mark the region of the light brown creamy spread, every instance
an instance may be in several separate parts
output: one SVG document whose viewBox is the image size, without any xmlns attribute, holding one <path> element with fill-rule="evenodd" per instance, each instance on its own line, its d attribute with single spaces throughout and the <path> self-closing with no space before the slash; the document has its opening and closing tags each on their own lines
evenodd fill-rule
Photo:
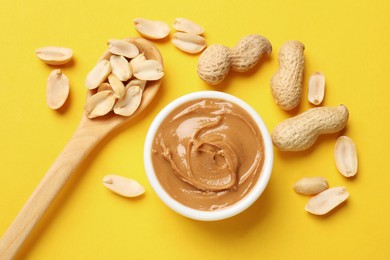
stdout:
<svg viewBox="0 0 390 260">
<path fill-rule="evenodd" d="M 160 126 L 154 140 L 152 150 L 152 163 L 159 181 L 168 194 L 181 203 L 192 208 L 203 210 L 216 210 L 236 203 L 250 191 L 259 177 L 264 159 L 264 150 L 262 137 L 260 131 L 251 116 L 243 109 L 237 105 L 224 100 L 212 99 L 203 99 L 188 102 L 180 106 L 170 113 Z"/>
</svg>

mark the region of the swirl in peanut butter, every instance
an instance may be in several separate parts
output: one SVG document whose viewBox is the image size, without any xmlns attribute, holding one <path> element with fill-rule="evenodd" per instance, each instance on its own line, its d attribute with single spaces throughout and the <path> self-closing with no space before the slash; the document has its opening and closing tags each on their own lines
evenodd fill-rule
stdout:
<svg viewBox="0 0 390 260">
<path fill-rule="evenodd" d="M 239 106 L 227 101 L 215 99 L 203 99 L 189 102 L 182 105 L 169 114 L 159 127 L 155 137 L 152 150 L 153 154 L 152 159 L 157 177 L 165 190 L 175 199 L 185 205 L 199 210 L 214 210 L 226 207 L 237 202 L 249 192 L 259 177 L 264 159 L 264 151 L 262 137 L 258 128 L 251 116 Z"/>
</svg>

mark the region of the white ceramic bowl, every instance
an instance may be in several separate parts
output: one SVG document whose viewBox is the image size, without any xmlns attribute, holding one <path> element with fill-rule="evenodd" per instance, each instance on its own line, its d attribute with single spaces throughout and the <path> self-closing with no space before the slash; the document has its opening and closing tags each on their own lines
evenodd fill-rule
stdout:
<svg viewBox="0 0 390 260">
<path fill-rule="evenodd" d="M 144 164 L 148 180 L 159 198 L 169 207 L 173 210 L 182 215 L 196 220 L 211 221 L 225 219 L 241 213 L 255 202 L 260 196 L 268 184 L 272 170 L 273 162 L 273 148 L 271 138 L 268 130 L 262 119 L 254 109 L 242 100 L 234 96 L 222 92 L 214 91 L 201 91 L 191 93 L 183 96 L 173 101 L 160 111 L 152 123 L 148 131 L 144 147 Z M 157 179 L 152 162 L 151 153 L 153 141 L 157 130 L 164 119 L 177 107 L 184 103 L 201 98 L 209 98 L 222 99 L 233 103 L 241 107 L 249 113 L 257 124 L 263 137 L 265 158 L 261 174 L 257 182 L 250 192 L 246 196 L 236 203 L 228 207 L 213 211 L 204 211 L 191 208 L 180 203 L 174 199 L 166 192 Z"/>
</svg>

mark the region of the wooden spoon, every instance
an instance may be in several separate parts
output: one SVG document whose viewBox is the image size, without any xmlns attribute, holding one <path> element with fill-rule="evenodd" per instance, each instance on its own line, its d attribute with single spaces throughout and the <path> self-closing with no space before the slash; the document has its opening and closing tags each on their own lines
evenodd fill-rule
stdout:
<svg viewBox="0 0 390 260">
<path fill-rule="evenodd" d="M 0 242 L 0 259 L 4 260 L 13 258 L 28 236 L 67 181 L 71 175 L 98 144 L 101 141 L 111 132 L 127 123 L 149 105 L 161 86 L 161 78 L 159 81 L 149 81 L 143 93 L 141 105 L 133 115 L 128 117 L 119 116 L 113 113 L 99 118 L 89 119 L 84 111 L 79 125 L 75 132 L 68 143 L 64 148 L 30 197 L 13 222 L 3 236 Z M 134 44 L 138 47 L 141 53 L 143 52 L 147 59 L 153 59 L 163 63 L 161 54 L 157 48 L 150 42 L 141 38 L 129 38 L 125 40 Z M 106 59 L 111 55 L 107 51 L 100 59 Z"/>
</svg>

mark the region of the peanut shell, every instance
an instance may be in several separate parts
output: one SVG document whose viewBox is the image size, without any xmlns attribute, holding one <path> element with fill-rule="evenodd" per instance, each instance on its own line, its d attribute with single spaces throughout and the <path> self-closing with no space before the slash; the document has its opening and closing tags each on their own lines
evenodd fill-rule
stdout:
<svg viewBox="0 0 390 260">
<path fill-rule="evenodd" d="M 229 72 L 230 68 L 230 50 L 228 47 L 218 44 L 213 44 L 208 47 L 200 56 L 198 62 L 197 70 L 199 77 L 207 83 L 211 85 L 216 85 L 223 81 Z"/>
<path fill-rule="evenodd" d="M 302 86 L 304 66 L 304 51 L 305 47 L 300 41 L 288 41 L 281 46 L 278 56 L 279 62 L 279 69 L 273 76 L 270 83 L 271 87 L 271 91 L 276 104 L 280 106 L 284 110 L 291 110 L 298 106 L 300 102 L 302 93 Z"/>
<path fill-rule="evenodd" d="M 307 149 L 312 146 L 320 135 L 335 133 L 343 129 L 346 125 L 349 117 L 349 113 L 347 107 L 343 105 L 336 107 L 321 107 L 309 109 L 309 110 L 294 117 L 284 120 L 275 127 L 272 133 L 272 141 L 277 148 L 283 151 L 301 151 Z"/>
<path fill-rule="evenodd" d="M 236 46 L 231 49 L 230 57 L 231 59 L 231 70 L 238 72 L 246 72 L 253 68 L 259 61 L 264 55 L 270 55 L 272 51 L 272 46 L 268 39 L 260 35 L 256 34 L 252 34 L 244 37 L 238 42 Z"/>
</svg>

